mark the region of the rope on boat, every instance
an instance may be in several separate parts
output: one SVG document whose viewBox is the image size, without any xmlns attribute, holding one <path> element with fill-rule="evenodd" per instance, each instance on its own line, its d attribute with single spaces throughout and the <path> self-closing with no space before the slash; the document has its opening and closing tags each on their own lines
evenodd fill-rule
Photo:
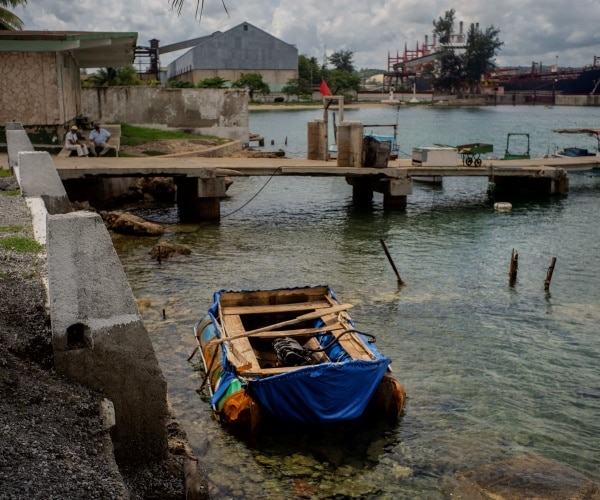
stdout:
<svg viewBox="0 0 600 500">
<path fill-rule="evenodd" d="M 374 335 L 362 332 L 359 331 L 353 328 L 351 328 L 343 331 L 336 336 L 332 334 L 334 339 L 326 345 L 320 348 L 316 349 L 304 348 L 308 351 L 314 353 L 319 352 L 323 352 L 330 348 L 334 344 L 344 335 L 354 332 L 362 335 L 366 337 L 370 338 L 369 343 L 376 343 L 376 338 Z M 322 336 L 321 334 L 317 334 L 313 337 Z"/>
</svg>

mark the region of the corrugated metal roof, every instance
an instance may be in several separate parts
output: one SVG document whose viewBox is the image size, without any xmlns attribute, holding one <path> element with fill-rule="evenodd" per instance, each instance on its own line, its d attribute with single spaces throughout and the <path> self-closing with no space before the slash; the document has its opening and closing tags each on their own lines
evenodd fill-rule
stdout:
<svg viewBox="0 0 600 500">
<path fill-rule="evenodd" d="M 133 64 L 134 54 L 138 36 L 137 32 L 87 32 L 65 31 L 28 31 L 9 30 L 0 32 L 0 52 L 59 52 L 70 51 L 81 68 L 111 67 L 120 67 Z"/>
</svg>

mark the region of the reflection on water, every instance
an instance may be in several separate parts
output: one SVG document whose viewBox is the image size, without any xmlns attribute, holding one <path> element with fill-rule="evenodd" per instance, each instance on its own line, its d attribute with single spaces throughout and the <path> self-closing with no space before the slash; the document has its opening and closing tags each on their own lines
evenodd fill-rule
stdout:
<svg viewBox="0 0 600 500">
<path fill-rule="evenodd" d="M 115 244 L 136 296 L 150 303 L 141 310 L 169 385 L 170 396 L 212 486 L 215 497 L 278 498 L 310 497 L 411 498 L 441 498 L 449 496 L 455 473 L 529 452 L 563 464 L 599 482 L 600 478 L 600 394 L 597 325 L 600 321 L 599 240 L 596 233 L 600 177 L 571 176 L 571 192 L 567 197 L 531 202 L 516 202 L 511 213 L 494 213 L 484 179 L 446 179 L 442 189 L 416 187 L 404 213 L 383 212 L 381 199 L 376 197 L 370 210 L 356 210 L 351 203 L 351 188 L 341 179 L 275 177 L 253 202 L 220 222 L 179 226 L 174 208 L 145 214 L 170 225 L 162 239 L 191 247 L 191 256 L 158 264 L 148 253 L 158 239 L 115 238 Z M 409 398 L 402 420 L 393 428 L 369 428 L 353 423 L 325 429 L 274 428 L 251 444 L 226 433 L 212 418 L 205 396 L 197 393 L 203 376 L 186 360 L 195 347 L 191 329 L 212 302 L 212 292 L 221 289 L 272 288 L 329 283 L 342 300 L 355 304 L 352 316 L 361 330 L 376 335 L 378 349 L 392 358 L 394 374 L 405 386 Z M 258 192 L 267 178 L 235 179 L 221 213 L 231 213 Z M 519 273 L 514 287 L 508 287 L 508 268 L 512 249 L 519 251 Z M 384 239 L 406 285 L 400 288 L 378 240 Z M 542 289 L 551 257 L 556 256 L 557 262 L 549 294 Z"/>
</svg>

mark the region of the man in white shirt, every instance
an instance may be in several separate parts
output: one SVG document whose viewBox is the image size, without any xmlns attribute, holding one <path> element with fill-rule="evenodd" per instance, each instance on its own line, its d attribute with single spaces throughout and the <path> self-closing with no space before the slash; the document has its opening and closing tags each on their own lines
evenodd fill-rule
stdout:
<svg viewBox="0 0 600 500">
<path fill-rule="evenodd" d="M 94 127 L 90 134 L 89 138 L 91 145 L 91 154 L 94 156 L 104 156 L 111 148 L 107 143 L 111 135 L 106 129 L 100 127 L 100 123 L 95 122 L 93 126 Z M 98 149 L 102 148 L 99 154 Z"/>
<path fill-rule="evenodd" d="M 89 155 L 89 151 L 86 145 L 79 139 L 78 130 L 77 126 L 73 125 L 70 129 L 66 136 L 65 146 L 67 150 L 76 150 L 79 157 Z"/>
</svg>

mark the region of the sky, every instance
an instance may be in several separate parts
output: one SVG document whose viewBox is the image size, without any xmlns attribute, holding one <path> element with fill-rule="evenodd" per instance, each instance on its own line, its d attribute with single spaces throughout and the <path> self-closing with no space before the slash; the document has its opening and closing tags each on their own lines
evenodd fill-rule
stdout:
<svg viewBox="0 0 600 500">
<path fill-rule="evenodd" d="M 558 62 L 559 67 L 579 67 L 592 64 L 594 56 L 600 56 L 600 0 L 454 0 L 450 2 L 439 0 L 254 0 L 206 0 L 201 19 L 196 14 L 197 0 L 184 0 L 181 16 L 171 10 L 170 0 L 79 0 L 68 2 L 61 0 L 28 0 L 28 6 L 11 9 L 24 21 L 26 30 L 75 31 L 117 31 L 138 33 L 138 45 L 149 46 L 149 39 L 158 39 L 161 46 L 227 30 L 243 22 L 247 22 L 296 47 L 300 54 L 318 58 L 319 64 L 334 51 L 352 51 L 354 68 L 387 68 L 389 54 L 394 56 L 407 45 L 409 50 L 422 45 L 427 34 L 431 44 L 433 22 L 453 8 L 456 21 L 463 21 L 465 32 L 471 23 L 478 23 L 481 29 L 492 27 L 500 30 L 499 37 L 504 43 L 495 60 L 499 66 L 530 66 L 534 62 L 549 66 Z M 162 54 L 160 61 L 163 67 L 184 52 Z"/>
</svg>

